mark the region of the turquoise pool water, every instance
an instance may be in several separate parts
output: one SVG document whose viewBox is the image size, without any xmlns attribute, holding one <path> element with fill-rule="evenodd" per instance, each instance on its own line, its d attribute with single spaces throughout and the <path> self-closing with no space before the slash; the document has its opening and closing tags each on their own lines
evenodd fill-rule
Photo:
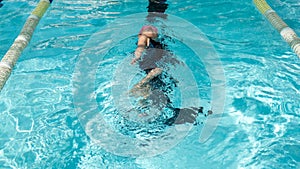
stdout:
<svg viewBox="0 0 300 169">
<path fill-rule="evenodd" d="M 206 124 L 206 118 L 199 117 L 200 124 L 192 127 L 186 136 L 177 143 L 174 147 L 163 153 L 153 157 L 138 158 L 119 156 L 94 143 L 81 124 L 74 105 L 74 89 L 73 84 L 75 70 L 86 43 L 98 32 L 105 31 L 105 26 L 113 23 L 118 19 L 133 14 L 145 12 L 148 2 L 134 0 L 118 1 L 65 1 L 55 1 L 40 22 L 29 45 L 22 55 L 5 87 L 0 94 L 0 168 L 148 168 L 300 168 L 300 136 L 299 132 L 300 110 L 299 85 L 300 61 L 278 34 L 255 8 L 251 1 L 226 0 L 205 1 L 169 1 L 169 7 L 166 12 L 190 22 L 203 32 L 212 44 L 223 65 L 226 81 L 226 96 L 225 109 L 217 129 L 205 143 L 199 143 L 199 135 Z M 5 1 L 0 9 L 1 18 L 0 55 L 3 56 L 17 36 L 29 14 L 39 1 L 12 1 Z M 200 95 L 205 109 L 209 109 L 211 81 L 202 61 L 190 56 L 194 55 L 190 49 L 179 41 L 169 42 L 183 61 L 184 59 L 196 75 Z M 109 62 L 99 61 L 96 84 L 104 87 L 94 87 L 98 106 L 111 107 L 111 103 L 100 97 L 107 84 L 102 80 L 101 69 L 105 63 L 112 64 L 121 60 L 110 60 L 116 52 L 120 56 L 127 56 L 125 51 L 134 49 L 135 44 L 125 45 L 136 41 L 133 37 L 128 37 L 110 51 L 105 57 Z M 269 3 L 286 22 L 299 34 L 300 30 L 300 3 L 296 0 L 270 0 Z M 106 119 L 114 119 L 108 115 Z M 104 70 L 110 72 L 113 68 Z"/>
</svg>

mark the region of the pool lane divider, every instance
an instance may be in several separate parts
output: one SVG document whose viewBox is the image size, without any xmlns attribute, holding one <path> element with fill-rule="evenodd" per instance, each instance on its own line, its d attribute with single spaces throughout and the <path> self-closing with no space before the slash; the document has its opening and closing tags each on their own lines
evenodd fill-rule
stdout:
<svg viewBox="0 0 300 169">
<path fill-rule="evenodd" d="M 300 58 L 300 39 L 293 29 L 288 26 L 277 14 L 268 4 L 265 0 L 253 0 L 254 3 L 257 8 L 268 20 L 273 26 L 280 34 L 283 38 L 291 47 L 298 57 Z"/>
<path fill-rule="evenodd" d="M 4 56 L 0 62 L 0 91 L 2 90 L 12 71 L 15 65 L 23 50 L 26 48 L 30 41 L 34 31 L 37 25 L 52 2 L 54 0 L 41 0 L 28 18 L 23 27 L 20 33 L 12 45 Z"/>
</svg>

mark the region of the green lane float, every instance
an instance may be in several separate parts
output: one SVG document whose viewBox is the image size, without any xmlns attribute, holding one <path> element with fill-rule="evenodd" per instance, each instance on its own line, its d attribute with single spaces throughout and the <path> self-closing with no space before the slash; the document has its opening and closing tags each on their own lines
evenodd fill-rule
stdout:
<svg viewBox="0 0 300 169">
<path fill-rule="evenodd" d="M 1 91 L 9 77 L 16 63 L 22 52 L 26 47 L 29 43 L 35 29 L 40 20 L 52 2 L 54 0 L 41 0 L 28 18 L 21 31 L 18 37 L 17 37 L 12 45 L 2 59 L 0 63 L 0 91 Z"/>
<path fill-rule="evenodd" d="M 293 29 L 290 28 L 277 14 L 267 3 L 265 0 L 253 0 L 254 3 L 257 8 L 268 20 L 273 26 L 280 34 L 283 38 L 291 47 L 298 57 L 300 58 L 300 39 Z"/>
</svg>

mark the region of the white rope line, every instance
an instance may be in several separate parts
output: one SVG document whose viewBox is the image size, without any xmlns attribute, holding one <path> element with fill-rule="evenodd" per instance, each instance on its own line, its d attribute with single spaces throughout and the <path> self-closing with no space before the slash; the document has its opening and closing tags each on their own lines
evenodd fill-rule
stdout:
<svg viewBox="0 0 300 169">
<path fill-rule="evenodd" d="M 2 67 L 7 68 L 11 70 L 12 68 L 9 63 L 1 61 L 0 62 L 0 67 Z"/>
</svg>

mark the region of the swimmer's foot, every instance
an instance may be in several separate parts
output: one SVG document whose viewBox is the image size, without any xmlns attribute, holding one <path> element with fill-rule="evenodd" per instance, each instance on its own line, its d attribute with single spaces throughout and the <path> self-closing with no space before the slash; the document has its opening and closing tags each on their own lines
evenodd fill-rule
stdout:
<svg viewBox="0 0 300 169">
<path fill-rule="evenodd" d="M 138 117 L 142 118 L 140 117 L 146 117 L 150 115 L 146 113 L 141 113 L 137 115 L 139 116 Z"/>
<path fill-rule="evenodd" d="M 204 114 L 205 118 L 207 116 L 213 114 L 213 113 L 210 109 L 205 115 L 203 111 L 203 107 L 195 108 L 197 107 L 192 107 L 190 108 L 184 108 L 182 109 L 176 108 L 173 110 L 177 112 L 175 116 L 167 120 L 166 123 L 167 125 L 178 124 L 184 124 L 186 123 L 197 124 L 196 119 L 197 118 L 199 114 Z"/>
<path fill-rule="evenodd" d="M 208 110 L 207 114 L 204 115 L 207 116 L 213 114 L 213 111 L 212 110 Z"/>
<path fill-rule="evenodd" d="M 189 123 L 194 124 L 196 121 L 197 115 L 198 117 L 198 112 L 200 109 L 199 110 L 195 110 L 195 108 L 183 108 L 185 109 L 180 109 L 178 113 L 179 113 L 174 123 L 175 124 L 180 124 Z"/>
<path fill-rule="evenodd" d="M 206 114 L 205 112 L 205 115 L 203 112 L 203 107 L 200 107 L 198 108 L 193 107 L 191 108 L 199 113 L 197 114 L 204 114 L 204 116 L 205 116 L 205 117 L 213 114 L 213 111 L 212 110 L 208 110 Z"/>
</svg>

